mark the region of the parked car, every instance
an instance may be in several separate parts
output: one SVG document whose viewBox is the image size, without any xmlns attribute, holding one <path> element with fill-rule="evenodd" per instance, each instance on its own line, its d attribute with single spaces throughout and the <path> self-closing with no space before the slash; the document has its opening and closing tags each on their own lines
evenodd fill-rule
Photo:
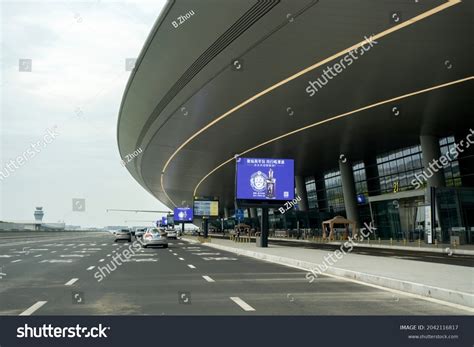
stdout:
<svg viewBox="0 0 474 347">
<path fill-rule="evenodd" d="M 114 242 L 116 242 L 120 240 L 125 240 L 129 242 L 131 242 L 132 236 L 130 229 L 121 229 L 115 232 L 115 238 Z"/>
<path fill-rule="evenodd" d="M 144 233 L 146 232 L 146 228 L 140 228 L 136 230 L 135 235 L 136 238 L 140 238 L 143 237 Z"/>
<path fill-rule="evenodd" d="M 163 248 L 168 248 L 168 241 L 167 234 L 165 231 L 157 229 L 158 228 L 148 228 L 144 234 L 143 236 L 142 245 L 145 249 L 149 246 L 163 246 Z"/>
</svg>

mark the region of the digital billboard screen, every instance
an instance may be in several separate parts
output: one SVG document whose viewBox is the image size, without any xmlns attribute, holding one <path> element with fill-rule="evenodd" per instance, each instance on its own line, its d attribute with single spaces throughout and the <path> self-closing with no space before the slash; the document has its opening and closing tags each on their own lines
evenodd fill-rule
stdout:
<svg viewBox="0 0 474 347">
<path fill-rule="evenodd" d="M 165 216 L 163 216 L 161 221 L 161 225 L 164 226 L 168 225 L 167 224 L 167 217 Z"/>
<path fill-rule="evenodd" d="M 195 197 L 193 205 L 194 213 L 195 216 L 200 216 L 217 217 L 219 213 L 219 202 L 217 197 Z"/>
<path fill-rule="evenodd" d="M 174 221 L 175 223 L 180 222 L 192 222 L 193 220 L 193 209 L 188 207 L 178 207 L 174 209 Z"/>
<path fill-rule="evenodd" d="M 294 200 L 294 159 L 253 158 L 236 158 L 236 198 L 240 200 Z"/>
</svg>

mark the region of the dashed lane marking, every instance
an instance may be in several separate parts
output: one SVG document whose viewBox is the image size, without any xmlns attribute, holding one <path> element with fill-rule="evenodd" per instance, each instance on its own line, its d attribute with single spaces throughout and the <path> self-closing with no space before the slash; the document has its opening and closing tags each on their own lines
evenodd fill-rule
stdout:
<svg viewBox="0 0 474 347">
<path fill-rule="evenodd" d="M 64 284 L 66 285 L 64 286 L 70 286 L 74 284 L 74 283 L 78 281 L 78 278 L 73 278 Z"/>
<path fill-rule="evenodd" d="M 205 275 L 201 276 L 208 282 L 214 282 L 216 281 L 209 276 Z"/>
<path fill-rule="evenodd" d="M 29 316 L 39 309 L 40 308 L 48 302 L 46 301 L 39 301 L 37 302 L 26 310 L 21 313 L 20 316 Z"/>
<path fill-rule="evenodd" d="M 240 298 L 238 297 L 230 297 L 230 299 L 236 303 L 238 305 L 245 311 L 255 311 L 255 309 Z"/>
</svg>

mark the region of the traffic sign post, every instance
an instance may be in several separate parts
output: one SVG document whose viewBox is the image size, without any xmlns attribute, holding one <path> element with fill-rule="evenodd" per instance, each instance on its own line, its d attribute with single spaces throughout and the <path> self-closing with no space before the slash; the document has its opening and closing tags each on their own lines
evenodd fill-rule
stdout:
<svg viewBox="0 0 474 347">
<path fill-rule="evenodd" d="M 204 237 L 207 238 L 208 236 L 208 222 L 209 222 L 208 218 L 204 218 L 203 221 L 204 233 Z"/>
</svg>

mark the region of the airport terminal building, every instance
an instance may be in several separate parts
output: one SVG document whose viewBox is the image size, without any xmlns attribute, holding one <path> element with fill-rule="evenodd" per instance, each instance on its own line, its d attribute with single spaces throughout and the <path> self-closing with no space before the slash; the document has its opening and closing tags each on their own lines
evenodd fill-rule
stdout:
<svg viewBox="0 0 474 347">
<path fill-rule="evenodd" d="M 453 236 L 461 243 L 474 243 L 474 125 L 473 118 L 474 70 L 472 62 L 473 5 L 455 0 L 419 2 L 394 1 L 389 4 L 366 0 L 355 2 L 337 1 L 244 0 L 240 1 L 195 3 L 170 0 L 159 16 L 137 60 L 123 96 L 117 130 L 119 151 L 123 159 L 138 151 L 140 155 L 126 161 L 125 166 L 140 185 L 170 208 L 192 205 L 194 196 L 214 196 L 219 198 L 219 215 L 231 228 L 235 211 L 235 177 L 236 157 L 294 159 L 296 207 L 282 213 L 276 208 L 270 212 L 270 229 L 311 229 L 312 235 L 321 235 L 321 222 L 340 215 L 356 222 L 359 228 L 372 222 L 380 239 L 427 239 L 427 230 L 433 231 L 437 242 L 451 242 Z M 245 209 L 246 222 L 258 227 L 258 208 Z"/>
</svg>

